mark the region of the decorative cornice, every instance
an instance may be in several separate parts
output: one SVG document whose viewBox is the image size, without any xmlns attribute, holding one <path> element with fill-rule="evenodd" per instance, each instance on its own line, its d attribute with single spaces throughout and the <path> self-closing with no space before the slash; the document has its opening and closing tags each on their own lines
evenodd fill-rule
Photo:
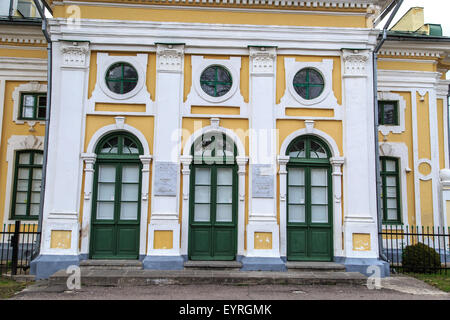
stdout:
<svg viewBox="0 0 450 320">
<path fill-rule="evenodd" d="M 62 56 L 62 67 L 79 68 L 87 68 L 87 58 L 89 54 L 89 43 L 80 43 L 74 42 L 72 43 L 62 43 L 60 48 Z"/>
<path fill-rule="evenodd" d="M 167 72 L 182 72 L 184 51 L 184 45 L 159 44 L 157 44 L 157 70 Z"/>
<path fill-rule="evenodd" d="M 251 74 L 273 74 L 275 70 L 274 66 L 276 57 L 276 48 L 254 47 L 250 47 L 250 53 L 249 53 L 251 61 Z"/>
<path fill-rule="evenodd" d="M 442 51 L 436 51 L 418 50 L 410 49 L 412 50 L 404 49 L 391 48 L 387 49 L 384 49 L 380 50 L 379 56 L 391 56 L 412 57 L 423 57 L 438 58 L 443 57 L 441 56 L 445 53 Z"/>
<path fill-rule="evenodd" d="M 368 50 L 343 50 L 343 54 L 344 68 L 345 72 L 344 76 L 363 76 L 363 77 L 367 76 L 367 71 L 366 67 L 369 60 L 369 54 Z"/>
</svg>

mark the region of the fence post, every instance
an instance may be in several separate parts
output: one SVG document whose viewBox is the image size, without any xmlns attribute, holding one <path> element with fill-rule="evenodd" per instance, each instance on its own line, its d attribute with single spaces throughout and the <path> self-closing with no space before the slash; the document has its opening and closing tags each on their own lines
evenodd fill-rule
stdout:
<svg viewBox="0 0 450 320">
<path fill-rule="evenodd" d="M 19 248 L 19 240 L 20 224 L 21 224 L 20 220 L 19 220 L 15 222 L 15 226 L 14 233 L 11 239 L 12 249 L 13 250 L 12 254 L 11 271 L 11 275 L 16 275 L 17 273 L 18 254 Z"/>
</svg>

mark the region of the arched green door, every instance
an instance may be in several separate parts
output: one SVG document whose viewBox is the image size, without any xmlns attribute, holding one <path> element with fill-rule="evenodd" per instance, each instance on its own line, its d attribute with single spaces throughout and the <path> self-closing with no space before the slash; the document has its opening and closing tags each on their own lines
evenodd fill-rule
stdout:
<svg viewBox="0 0 450 320">
<path fill-rule="evenodd" d="M 192 153 L 194 157 L 191 167 L 190 184 L 190 206 L 189 229 L 189 260 L 235 260 L 237 244 L 237 186 L 238 182 L 237 175 L 237 167 L 235 163 L 236 150 L 234 144 L 230 142 L 224 134 L 205 134 L 195 142 L 192 148 Z"/>
<path fill-rule="evenodd" d="M 97 158 L 95 167 L 91 226 L 90 259 L 138 259 L 139 251 L 140 207 L 141 185 L 141 163 L 139 157 L 142 153 L 142 147 L 136 137 L 126 133 L 115 133 L 104 138 L 99 142 L 96 152 Z"/>
<path fill-rule="evenodd" d="M 287 154 L 290 158 L 287 167 L 288 174 L 287 179 L 287 259 L 295 261 L 333 261 L 333 243 L 332 202 L 330 154 L 329 150 L 324 142 L 313 136 L 301 136 L 292 142 L 288 147 Z"/>
</svg>

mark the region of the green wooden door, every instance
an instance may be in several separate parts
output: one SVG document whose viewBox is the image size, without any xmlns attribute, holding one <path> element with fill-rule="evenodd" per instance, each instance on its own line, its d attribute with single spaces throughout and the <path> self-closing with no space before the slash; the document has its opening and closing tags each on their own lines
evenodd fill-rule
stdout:
<svg viewBox="0 0 450 320">
<path fill-rule="evenodd" d="M 332 213 L 331 170 L 328 160 L 328 152 L 325 146 L 316 138 L 308 137 L 302 137 L 302 143 L 290 150 L 290 161 L 288 165 L 287 190 L 287 259 L 295 261 L 333 261 L 333 236 Z"/>
<path fill-rule="evenodd" d="M 112 145 L 109 153 L 105 155 L 105 147 L 99 154 L 95 168 L 91 225 L 90 258 L 95 259 L 138 259 L 139 255 L 141 172 L 141 164 L 132 153 L 138 154 L 138 148 L 134 148 L 131 140 L 121 136 L 116 136 L 109 140 L 109 144 L 106 150 Z"/>
<path fill-rule="evenodd" d="M 237 174 L 235 165 L 216 165 L 192 165 L 191 171 L 190 216 L 189 241 L 189 258 L 192 260 L 235 260 L 236 256 L 237 237 L 236 233 L 237 209 Z"/>
</svg>

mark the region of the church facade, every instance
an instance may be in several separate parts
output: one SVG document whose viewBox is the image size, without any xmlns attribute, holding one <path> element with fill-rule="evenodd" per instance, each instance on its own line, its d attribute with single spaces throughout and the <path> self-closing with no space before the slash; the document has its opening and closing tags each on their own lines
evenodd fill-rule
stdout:
<svg viewBox="0 0 450 320">
<path fill-rule="evenodd" d="M 379 220 L 388 225 L 450 226 L 450 213 L 447 209 L 448 127 L 448 80 L 444 77 L 449 68 L 450 39 L 432 32 L 390 31 L 379 54 L 374 78 L 373 53 L 381 34 L 372 24 L 391 1 L 183 1 L 139 1 L 101 0 L 93 1 L 46 1 L 53 13 L 47 24 L 51 40 L 51 102 L 40 256 L 33 261 L 32 269 L 40 279 L 85 259 L 140 259 L 146 269 L 182 270 L 185 261 L 240 261 L 243 270 L 286 270 L 286 261 L 335 261 L 364 273 L 370 265 L 387 266 L 379 257 Z M 24 218 L 31 221 L 38 216 L 40 175 L 43 163 L 47 59 L 45 41 L 38 27 L 27 26 L 32 32 L 6 24 L 0 50 L 2 112 L 1 171 L 4 209 L 0 213 L 3 223 Z M 381 186 L 380 217 L 377 208 L 376 162 L 380 164 Z M 6 70 L 15 64 L 25 70 L 14 79 Z M 377 119 L 374 110 L 375 98 L 378 102 Z M 377 93 L 374 97 L 374 79 L 377 79 Z"/>
</svg>

